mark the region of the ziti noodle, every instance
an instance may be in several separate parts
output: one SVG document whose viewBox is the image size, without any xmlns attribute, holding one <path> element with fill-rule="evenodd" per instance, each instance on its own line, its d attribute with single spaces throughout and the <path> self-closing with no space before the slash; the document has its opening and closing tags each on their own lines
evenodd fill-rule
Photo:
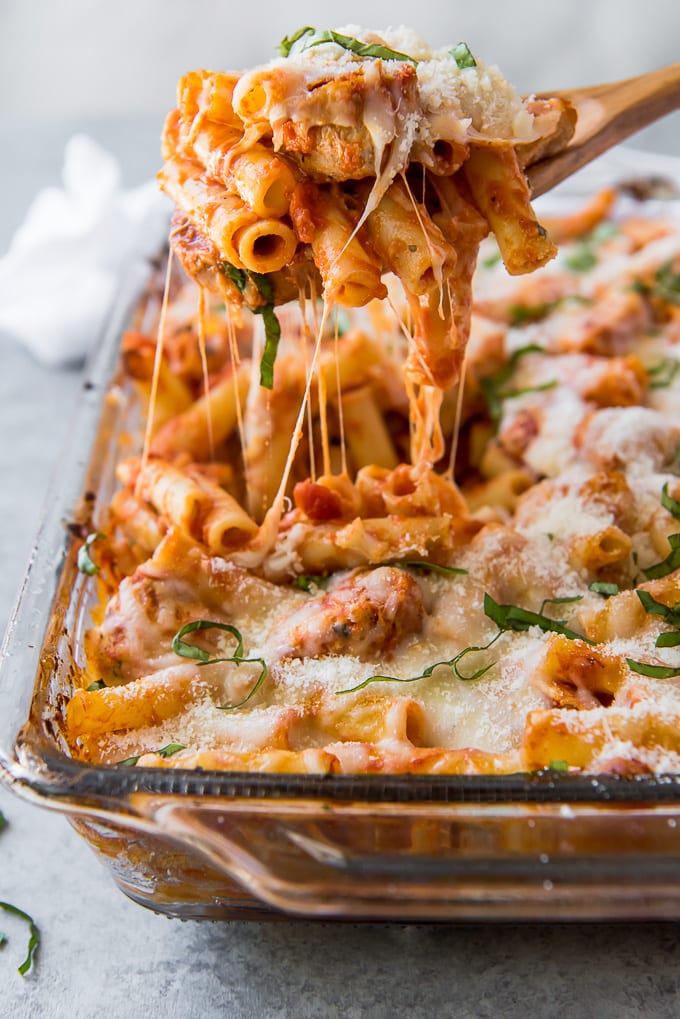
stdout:
<svg viewBox="0 0 680 1019">
<path fill-rule="evenodd" d="M 306 27 L 283 41 L 280 60 L 242 75 L 202 71 L 185 75 L 165 130 L 161 184 L 177 203 L 170 246 L 191 279 L 171 272 L 157 336 L 131 331 L 124 338 L 121 373 L 147 415 L 146 437 L 117 468 L 119 487 L 80 550 L 79 564 L 99 598 L 86 638 L 82 682 L 67 706 L 67 727 L 73 754 L 85 761 L 145 766 L 311 773 L 504 773 L 539 770 L 632 774 L 680 771 L 680 411 L 680 229 L 676 223 L 625 212 L 614 190 L 599 193 L 588 206 L 538 226 L 521 169 L 574 127 L 568 110 L 551 101 L 521 101 L 496 69 L 483 67 L 464 44 L 432 53 L 413 33 L 321 32 Z M 480 243 L 481 253 L 472 308 L 471 283 Z"/>
</svg>

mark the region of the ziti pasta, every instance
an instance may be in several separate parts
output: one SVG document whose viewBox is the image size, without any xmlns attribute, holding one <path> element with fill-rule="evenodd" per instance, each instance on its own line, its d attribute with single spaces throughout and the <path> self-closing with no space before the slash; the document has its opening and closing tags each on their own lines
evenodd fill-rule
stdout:
<svg viewBox="0 0 680 1019">
<path fill-rule="evenodd" d="M 199 71 L 185 76 L 165 130 L 162 184 L 178 204 L 170 241 L 190 279 L 171 271 L 157 335 L 126 333 L 121 373 L 146 413 L 146 426 L 117 468 L 119 489 L 80 550 L 79 563 L 100 600 L 87 634 L 82 682 L 67 706 L 67 726 L 73 754 L 86 761 L 144 766 L 327 773 L 502 773 L 539 770 L 633 774 L 680 769 L 680 610 L 680 226 L 631 213 L 610 189 L 567 217 L 536 223 L 520 167 L 564 131 L 569 114 L 554 103 L 523 103 L 495 69 L 484 68 L 463 44 L 432 53 L 413 33 L 319 32 L 308 27 L 283 41 L 281 58 L 242 76 Z M 472 302 L 472 277 L 480 243 L 481 255 Z"/>
</svg>

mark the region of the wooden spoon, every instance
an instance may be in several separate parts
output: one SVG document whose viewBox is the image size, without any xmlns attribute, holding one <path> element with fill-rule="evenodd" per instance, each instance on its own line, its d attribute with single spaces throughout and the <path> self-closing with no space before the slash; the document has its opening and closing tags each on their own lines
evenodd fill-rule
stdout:
<svg viewBox="0 0 680 1019">
<path fill-rule="evenodd" d="M 680 107 L 680 62 L 643 75 L 617 82 L 551 94 L 572 104 L 578 114 L 574 135 L 560 151 L 525 168 L 533 197 L 542 194 L 608 149 L 632 134 Z"/>
</svg>

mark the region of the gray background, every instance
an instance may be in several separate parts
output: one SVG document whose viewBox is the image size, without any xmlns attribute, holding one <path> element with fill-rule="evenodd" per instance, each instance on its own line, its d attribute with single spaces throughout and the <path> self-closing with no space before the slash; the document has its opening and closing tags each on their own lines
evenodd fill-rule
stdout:
<svg viewBox="0 0 680 1019">
<path fill-rule="evenodd" d="M 680 931 L 676 925 L 444 926 L 182 923 L 155 916 L 128 902 L 62 818 L 36 810 L 0 789 L 0 808 L 11 823 L 0 835 L 0 895 L 33 913 L 44 931 L 37 971 L 24 981 L 15 973 L 26 943 L 20 923 L 0 916 L 11 942 L 0 952 L 0 1017 L 126 1017 L 287 1016 L 408 1016 L 551 1017 L 671 1017 L 680 1014 Z M 330 3 L 246 4 L 145 0 L 87 3 L 83 0 L 0 0 L 0 255 L 37 189 L 58 181 L 64 142 L 76 130 L 88 131 L 120 157 L 127 185 L 148 178 L 157 166 L 160 122 L 173 97 L 175 80 L 182 71 L 195 66 L 238 67 L 267 58 L 281 35 L 306 22 L 324 27 L 355 21 L 365 24 L 410 23 L 433 41 L 467 41 L 485 60 L 497 62 L 522 92 L 604 81 L 639 73 L 680 58 L 680 5 L 674 0 L 576 2 L 378 3 L 370 2 Z M 49 476 L 63 439 L 79 386 L 78 369 L 45 370 L 5 335 L 0 338 L 0 631 L 4 628 L 25 564 Z M 680 155 L 678 114 L 635 139 L 637 145 Z"/>
</svg>

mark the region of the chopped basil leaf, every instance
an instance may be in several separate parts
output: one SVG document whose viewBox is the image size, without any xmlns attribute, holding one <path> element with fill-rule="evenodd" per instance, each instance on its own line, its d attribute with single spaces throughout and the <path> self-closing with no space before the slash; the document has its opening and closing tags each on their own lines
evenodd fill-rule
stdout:
<svg viewBox="0 0 680 1019">
<path fill-rule="evenodd" d="M 650 284 L 641 279 L 636 279 L 629 288 L 645 297 L 655 297 L 667 303 L 680 306 L 680 272 L 674 271 L 672 260 L 663 264 L 654 274 L 654 283 Z"/>
<path fill-rule="evenodd" d="M 572 596 L 568 596 L 544 599 L 539 610 L 539 614 L 544 614 L 545 606 L 549 604 L 570 604 L 582 600 L 583 596 L 581 595 L 576 595 Z"/>
<path fill-rule="evenodd" d="M 671 547 L 671 551 L 664 560 L 648 568 L 641 570 L 648 579 L 658 579 L 666 576 L 680 567 L 680 533 L 669 535 L 667 539 Z"/>
<path fill-rule="evenodd" d="M 676 647 L 680 645 L 680 631 L 670 631 L 659 635 L 656 640 L 655 646 L 660 648 L 669 647 Z"/>
<path fill-rule="evenodd" d="M 516 327 L 540 321 L 557 308 L 569 303 L 583 305 L 589 305 L 593 303 L 591 298 L 578 295 L 568 295 L 551 301 L 538 303 L 530 305 L 512 305 L 508 307 L 509 323 L 512 327 Z"/>
<path fill-rule="evenodd" d="M 649 380 L 649 389 L 658 389 L 667 388 L 671 386 L 680 368 L 680 361 L 674 358 L 666 358 L 657 364 L 646 369 Z"/>
<path fill-rule="evenodd" d="M 235 657 L 222 659 L 226 662 L 232 662 L 238 666 L 242 664 L 258 664 L 261 666 L 259 674 L 255 682 L 247 694 L 239 701 L 235 703 L 224 705 L 217 705 L 217 709 L 223 711 L 228 711 L 237 709 L 247 703 L 258 692 L 268 675 L 268 668 L 263 658 L 237 658 Z"/>
<path fill-rule="evenodd" d="M 218 705 L 218 710 L 232 710 L 240 707 L 251 699 L 261 686 L 268 674 L 268 668 L 264 659 L 258 657 L 246 659 L 243 655 L 243 639 L 239 630 L 232 625 L 201 619 L 189 623 L 182 627 L 174 637 L 172 641 L 172 650 L 180 656 L 199 661 L 199 665 L 207 665 L 219 663 L 232 663 L 239 667 L 243 664 L 260 664 L 260 672 L 254 684 L 246 696 L 239 702 L 227 705 Z M 237 640 L 233 655 L 229 656 L 211 658 L 208 652 L 197 646 L 184 641 L 183 637 L 190 633 L 213 628 L 227 632 Z"/>
<path fill-rule="evenodd" d="M 269 390 L 273 389 L 274 367 L 281 335 L 281 327 L 272 305 L 268 304 L 264 307 L 255 311 L 263 317 L 265 332 L 265 344 L 260 364 L 260 385 Z"/>
<path fill-rule="evenodd" d="M 526 631 L 535 625 L 545 632 L 554 632 L 565 636 L 571 639 L 581 640 L 590 644 L 594 643 L 582 635 L 564 626 L 563 621 L 554 620 L 540 613 L 533 612 L 513 605 L 500 605 L 489 594 L 484 593 L 484 612 L 501 630 Z"/>
<path fill-rule="evenodd" d="M 237 642 L 233 657 L 242 658 L 243 654 L 243 639 L 239 630 L 234 626 L 209 620 L 201 619 L 187 624 L 179 630 L 172 640 L 172 649 L 174 653 L 186 658 L 197 660 L 202 664 L 212 664 L 216 661 L 225 659 L 212 659 L 209 652 L 195 645 L 185 642 L 182 638 L 189 633 L 210 629 L 218 629 L 226 632 L 233 636 Z"/>
<path fill-rule="evenodd" d="M 429 666 L 419 675 L 406 678 L 383 675 L 372 675 L 362 682 L 351 688 L 337 691 L 337 695 L 341 695 L 356 692 L 375 682 L 387 682 L 410 683 L 419 681 L 431 677 L 436 669 L 443 667 L 450 668 L 459 680 L 467 682 L 479 679 L 495 665 L 495 661 L 485 664 L 471 674 L 464 674 L 459 669 L 459 664 L 467 654 L 484 651 L 491 647 L 501 635 L 500 631 L 486 644 L 482 646 L 470 646 L 462 650 L 450 660 L 437 662 Z"/>
<path fill-rule="evenodd" d="M 677 604 L 671 608 L 656 600 L 649 592 L 637 589 L 636 593 L 646 612 L 653 615 L 659 615 L 670 625 L 680 627 L 680 604 Z"/>
<path fill-rule="evenodd" d="M 680 502 L 671 497 L 668 492 L 668 482 L 666 482 L 662 488 L 661 503 L 664 508 L 676 519 L 680 520 Z"/>
<path fill-rule="evenodd" d="M 529 305 L 511 305 L 508 310 L 510 326 L 515 327 L 536 322 L 544 318 L 556 307 L 559 302 L 554 301 L 552 302 L 546 302 Z"/>
<path fill-rule="evenodd" d="M 22 910 L 6 902 L 0 901 L 0 908 L 6 912 L 18 916 L 29 925 L 29 940 L 28 944 L 27 955 L 23 963 L 18 967 L 18 972 L 23 976 L 29 971 L 32 965 L 34 957 L 40 943 L 40 934 L 37 926 L 31 916 Z"/>
<path fill-rule="evenodd" d="M 184 749 L 186 749 L 185 745 L 177 743 L 171 743 L 153 752 L 164 758 L 167 758 Z"/>
<path fill-rule="evenodd" d="M 597 257 L 591 245 L 588 241 L 583 241 L 576 245 L 572 250 L 565 258 L 565 266 L 571 271 L 580 273 L 590 271 L 597 263 Z"/>
<path fill-rule="evenodd" d="M 590 240 L 594 243 L 600 243 L 620 234 L 620 228 L 614 223 L 610 221 L 604 221 L 594 228 L 590 234 Z"/>
<path fill-rule="evenodd" d="M 569 763 L 565 760 L 551 760 L 548 766 L 550 771 L 561 772 L 569 772 Z"/>
<path fill-rule="evenodd" d="M 501 256 L 500 251 L 496 251 L 483 259 L 482 264 L 483 268 L 490 269 L 498 265 L 501 261 Z"/>
<path fill-rule="evenodd" d="M 673 678 L 680 675 L 680 668 L 676 668 L 653 665 L 636 661 L 626 657 L 626 662 L 631 670 L 642 675 L 652 678 L 663 679 Z"/>
<path fill-rule="evenodd" d="M 89 551 L 92 545 L 96 540 L 106 538 L 105 534 L 99 532 L 89 534 L 78 552 L 77 559 L 77 567 L 80 572 L 91 576 L 99 573 L 100 568 L 92 559 Z"/>
<path fill-rule="evenodd" d="M 234 284 L 243 296 L 249 280 L 253 285 L 266 304 L 258 306 L 249 305 L 251 312 L 262 316 L 265 330 L 265 343 L 260 366 L 260 384 L 270 391 L 273 387 L 274 367 L 281 335 L 281 328 L 274 309 L 274 292 L 271 282 L 266 274 L 238 269 L 225 260 L 222 264 L 222 271 Z"/>
<path fill-rule="evenodd" d="M 274 294 L 271 282 L 266 274 L 258 273 L 254 271 L 249 271 L 248 275 L 266 304 L 273 305 L 274 299 Z"/>
<path fill-rule="evenodd" d="M 180 751 L 187 748 L 185 745 L 177 743 L 171 743 L 157 750 L 148 751 L 146 752 L 158 754 L 161 758 L 167 758 Z M 123 760 L 117 763 L 123 766 L 131 767 L 136 765 L 140 759 L 141 755 L 136 755 Z"/>
<path fill-rule="evenodd" d="M 589 590 L 599 594 L 606 598 L 616 595 L 620 592 L 617 583 L 595 581 L 589 585 Z"/>
<path fill-rule="evenodd" d="M 650 295 L 652 288 L 641 279 L 637 278 L 630 285 L 629 289 L 634 292 L 646 297 Z"/>
<path fill-rule="evenodd" d="M 437 573 L 444 575 L 468 575 L 468 570 L 461 568 L 451 567 L 438 564 L 427 561 L 413 560 L 394 560 L 385 562 L 380 565 L 393 566 L 399 568 L 415 568 Z"/>
<path fill-rule="evenodd" d="M 674 271 L 672 259 L 659 268 L 655 274 L 655 286 L 654 291 L 656 295 L 668 303 L 680 306 L 680 272 Z"/>
<path fill-rule="evenodd" d="M 94 681 L 86 688 L 87 692 L 94 692 L 106 688 L 106 683 L 101 679 L 99 679 Z"/>
<path fill-rule="evenodd" d="M 469 48 L 465 42 L 461 42 L 456 45 L 451 47 L 449 52 L 455 61 L 457 66 L 460 70 L 476 67 L 477 63 Z"/>
<path fill-rule="evenodd" d="M 502 415 L 503 388 L 512 375 L 519 360 L 526 355 L 532 353 L 544 353 L 543 348 L 535 344 L 529 344 L 514 351 L 505 365 L 494 374 L 480 378 L 479 383 L 487 403 L 488 411 L 493 423 L 498 426 Z"/>
<path fill-rule="evenodd" d="M 245 271 L 237 268 L 227 261 L 221 262 L 222 271 L 234 284 L 240 293 L 244 294 L 247 284 L 247 275 Z"/>
<path fill-rule="evenodd" d="M 302 591 L 310 592 L 313 586 L 322 586 L 329 577 L 330 573 L 325 573 L 318 575 L 310 575 L 302 574 L 295 577 L 292 582 L 292 586 Z"/>
<path fill-rule="evenodd" d="M 507 399 L 514 398 L 531 393 L 547 391 L 554 388 L 558 385 L 558 380 L 554 379 L 540 384 L 534 385 L 512 390 L 506 390 L 498 394 L 498 399 Z"/>
<path fill-rule="evenodd" d="M 343 35 L 331 30 L 323 30 L 317 34 L 309 41 L 304 44 L 303 49 L 308 49 L 326 43 L 334 43 L 344 49 L 353 53 L 358 56 L 410 62 L 414 67 L 418 65 L 415 59 L 403 53 L 391 49 L 381 44 L 367 44 L 355 38 Z"/>
<path fill-rule="evenodd" d="M 291 49 L 296 42 L 307 34 L 313 34 L 316 30 L 310 26 L 304 26 L 296 31 L 290 36 L 284 36 L 277 48 L 279 54 L 283 57 L 289 57 Z"/>
</svg>

